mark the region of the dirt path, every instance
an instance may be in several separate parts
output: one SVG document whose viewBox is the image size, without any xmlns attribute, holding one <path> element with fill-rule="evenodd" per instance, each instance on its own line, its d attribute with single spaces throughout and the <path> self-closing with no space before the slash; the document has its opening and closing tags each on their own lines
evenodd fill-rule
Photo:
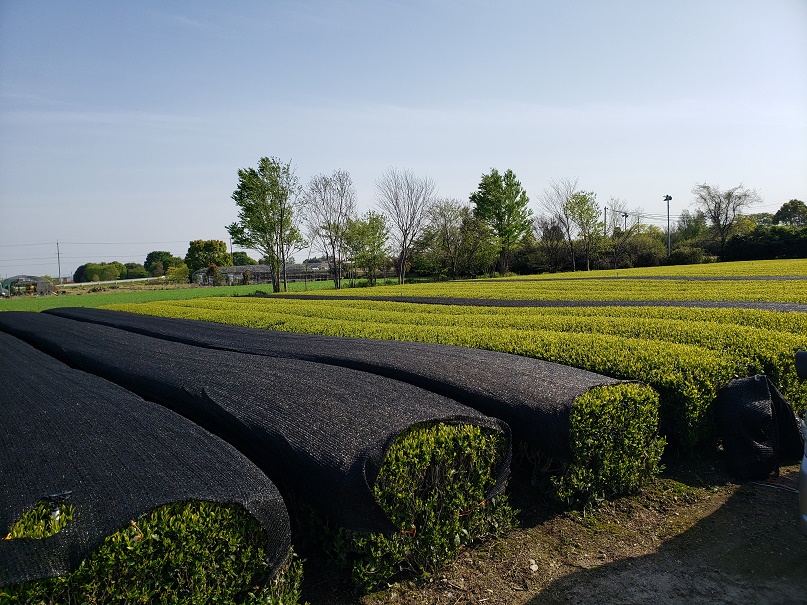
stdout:
<svg viewBox="0 0 807 605">
<path fill-rule="evenodd" d="M 340 583 L 345 580 L 321 565 L 310 562 L 306 567 L 305 596 L 312 605 L 337 604 L 446 604 L 527 605 L 573 603 L 666 603 L 694 605 L 720 603 L 807 603 L 807 538 L 798 531 L 797 466 L 784 467 L 780 478 L 767 484 L 736 484 L 713 462 L 692 462 L 671 467 L 641 495 L 602 505 L 595 513 L 553 511 L 548 503 L 536 502 L 527 479 L 515 473 L 512 502 L 522 508 L 520 527 L 502 540 L 460 553 L 458 560 L 430 582 L 400 583 L 363 598 L 353 597 Z"/>
</svg>

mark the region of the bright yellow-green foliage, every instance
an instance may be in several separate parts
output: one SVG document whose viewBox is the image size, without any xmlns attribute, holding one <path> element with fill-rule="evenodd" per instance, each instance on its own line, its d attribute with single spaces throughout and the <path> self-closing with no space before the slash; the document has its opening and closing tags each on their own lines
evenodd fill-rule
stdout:
<svg viewBox="0 0 807 605">
<path fill-rule="evenodd" d="M 544 274 L 524 277 L 541 279 L 585 277 L 618 277 L 661 276 L 700 277 L 740 277 L 773 276 L 802 276 L 807 275 L 807 259 L 784 259 L 782 260 L 743 261 L 683 265 L 663 266 L 610 270 L 599 270 L 587 272 L 573 272 L 550 274 Z M 502 279 L 520 279 L 519 277 Z"/>
<path fill-rule="evenodd" d="M 28 582 L 0 589 L 0 603 L 82 603 L 91 604 L 114 603 L 260 603 L 266 605 L 284 605 L 298 602 L 302 570 L 299 562 L 292 562 L 286 570 L 274 579 L 269 574 L 269 566 L 264 557 L 265 533 L 254 519 L 242 507 L 221 505 L 205 502 L 188 502 L 160 507 L 108 538 L 72 573 L 63 577 Z M 15 525 L 26 537 L 39 537 L 39 523 L 28 513 Z"/>
<path fill-rule="evenodd" d="M 64 528 L 71 520 L 75 511 L 72 505 L 53 505 L 48 502 L 43 501 L 21 516 L 11 528 L 5 539 L 14 539 L 25 538 L 42 539 L 56 534 Z"/>
<path fill-rule="evenodd" d="M 594 388 L 576 398 L 570 414 L 570 439 L 573 461 L 562 475 L 556 478 L 558 496 L 570 502 L 577 500 L 587 501 L 635 493 L 649 479 L 658 473 L 660 461 L 666 441 L 656 434 L 659 417 L 659 396 L 652 388 L 639 384 L 629 383 Z"/>
<path fill-rule="evenodd" d="M 803 330 L 805 314 L 727 309 L 641 308 L 543 308 L 521 309 L 467 307 L 362 301 L 333 301 L 229 298 L 171 302 L 115 307 L 129 311 L 296 332 L 442 343 L 508 352 L 579 367 L 618 378 L 641 381 L 654 387 L 662 396 L 661 424 L 663 431 L 686 449 L 710 432 L 707 410 L 717 391 L 733 378 L 760 372 L 768 373 L 800 412 L 807 404 L 807 389 L 795 379 L 794 351 L 807 346 L 807 331 Z"/>
<path fill-rule="evenodd" d="M 678 280 L 624 279 L 574 279 L 540 279 L 525 281 L 497 280 L 430 283 L 334 291 L 328 294 L 348 296 L 406 296 L 528 300 L 615 301 L 687 301 L 691 300 L 714 301 L 739 301 L 807 303 L 807 280 L 756 280 L 736 281 L 714 280 L 707 281 L 682 279 Z"/>
<path fill-rule="evenodd" d="M 337 531 L 332 547 L 336 558 L 351 567 L 351 574 L 355 585 L 366 589 L 387 581 L 401 572 L 427 578 L 448 561 L 452 560 L 461 545 L 493 535 L 500 535 L 512 525 L 513 513 L 504 494 L 486 502 L 486 496 L 496 483 L 496 473 L 502 463 L 506 464 L 507 440 L 501 433 L 471 425 L 452 425 L 439 423 L 413 427 L 394 441 L 387 452 L 373 487 L 374 495 L 384 511 L 400 531 L 389 536 L 381 534 L 362 534 L 342 529 Z"/>
</svg>

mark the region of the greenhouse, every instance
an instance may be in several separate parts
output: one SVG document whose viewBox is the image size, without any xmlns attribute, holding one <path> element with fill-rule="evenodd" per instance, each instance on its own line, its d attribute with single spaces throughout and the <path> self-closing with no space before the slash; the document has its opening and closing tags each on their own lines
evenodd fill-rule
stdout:
<svg viewBox="0 0 807 605">
<path fill-rule="evenodd" d="M 192 274 L 191 282 L 201 285 L 233 285 L 272 284 L 271 269 L 268 265 L 257 264 L 259 265 L 249 265 L 222 267 L 210 267 L 199 269 Z M 307 272 L 304 265 L 287 265 L 286 277 L 288 282 L 297 281 L 319 281 L 329 279 L 329 274 L 327 270 L 321 270 L 317 267 L 313 267 Z"/>
<path fill-rule="evenodd" d="M 53 286 L 50 280 L 43 277 L 24 275 L 16 275 L 0 282 L 0 289 L 6 290 L 10 295 L 35 294 L 50 294 L 53 290 Z"/>
</svg>

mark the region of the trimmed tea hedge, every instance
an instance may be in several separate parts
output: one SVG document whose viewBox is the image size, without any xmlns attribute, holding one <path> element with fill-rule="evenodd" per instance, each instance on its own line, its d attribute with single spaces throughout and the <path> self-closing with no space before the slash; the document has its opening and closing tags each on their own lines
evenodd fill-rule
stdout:
<svg viewBox="0 0 807 605">
<path fill-rule="evenodd" d="M 737 361 L 703 347 L 600 334 L 552 331 L 538 328 L 528 331 L 503 327 L 499 328 L 405 323 L 406 313 L 395 314 L 401 323 L 374 322 L 374 313 L 361 314 L 353 307 L 342 308 L 338 301 L 327 304 L 303 301 L 283 301 L 281 308 L 290 302 L 295 314 L 276 312 L 277 300 L 250 301 L 209 299 L 187 304 L 165 303 L 119 307 L 115 309 L 172 317 L 179 317 L 278 330 L 329 335 L 429 342 L 463 346 L 517 354 L 580 368 L 619 379 L 640 381 L 654 388 L 661 396 L 660 426 L 662 433 L 686 451 L 714 431 L 708 410 L 719 389 L 738 374 L 742 367 Z M 421 319 L 415 306 L 411 313 L 413 323 Z M 508 321 L 502 318 L 501 325 L 506 326 Z M 390 319 L 382 313 L 381 319 Z"/>
<path fill-rule="evenodd" d="M 526 281 L 513 281 L 503 280 L 446 282 L 413 284 L 405 286 L 379 286 L 371 288 L 356 288 L 337 290 L 327 293 L 339 296 L 391 296 L 436 297 L 525 300 L 665 301 L 715 301 L 784 302 L 802 303 L 807 301 L 807 279 L 744 280 L 642 279 L 587 278 L 581 279 L 577 273 L 578 279 L 538 279 Z"/>
<path fill-rule="evenodd" d="M 396 577 L 430 578 L 447 562 L 453 561 L 460 546 L 501 534 L 512 527 L 514 512 L 509 506 L 506 493 L 487 499 L 486 495 L 496 483 L 496 467 L 509 454 L 506 441 L 501 433 L 470 425 L 433 424 L 414 427 L 396 439 L 387 452 L 373 490 L 376 499 L 399 530 L 390 534 L 356 532 L 334 526 L 321 517 L 316 521 L 326 540 L 325 548 L 340 565 L 350 570 L 352 580 L 357 587 L 367 591 Z"/>
<path fill-rule="evenodd" d="M 633 384 L 621 384 L 617 380 L 576 368 L 504 353 L 432 344 L 337 338 L 317 335 L 287 333 L 177 319 L 161 318 L 100 309 L 68 309 L 49 312 L 65 317 L 195 346 L 280 358 L 300 359 L 361 370 L 416 385 L 457 400 L 485 414 L 506 421 L 511 427 L 515 438 L 541 455 L 567 467 L 569 476 L 577 479 L 566 487 L 565 499 L 592 499 L 631 492 L 646 478 L 655 474 L 662 447 L 657 446 L 658 396 L 652 389 Z M 570 435 L 570 418 L 576 413 L 593 415 L 587 438 L 579 438 L 575 452 Z M 602 471 L 591 460 L 607 460 L 610 466 L 633 470 L 630 480 L 625 475 L 604 473 L 600 480 L 590 475 Z M 594 426 L 598 413 L 609 416 L 609 431 L 598 431 Z M 575 471 L 575 465 L 586 467 Z"/>
<path fill-rule="evenodd" d="M 457 519 L 469 510 L 467 503 L 492 498 L 504 491 L 511 453 L 508 425 L 446 398 L 404 383 L 351 370 L 296 360 L 278 359 L 205 349 L 45 314 L 0 313 L 0 327 L 88 371 L 99 373 L 190 417 L 236 445 L 280 485 L 293 492 L 345 528 L 357 532 L 395 533 L 403 529 L 384 509 L 378 495 L 398 514 L 407 509 L 414 517 L 407 519 L 436 544 L 453 541 L 462 528 L 472 540 L 488 525 L 476 514 L 457 528 Z M 433 422 L 467 428 L 443 429 L 436 434 L 416 432 L 403 448 L 430 462 L 429 471 L 410 480 L 394 476 L 415 471 L 414 465 L 388 465 L 383 488 L 374 492 L 387 452 L 408 429 Z M 402 552 L 397 542 L 377 543 L 369 554 L 377 560 L 376 582 L 394 566 L 415 565 L 397 560 L 398 555 L 422 565 L 437 565 L 447 554 L 442 550 L 419 553 L 422 542 L 415 542 Z M 431 474 L 436 471 L 450 475 L 454 486 L 449 490 Z M 416 504 L 411 501 L 413 485 L 423 493 Z M 322 376 L 330 377 L 327 390 L 323 388 Z"/>
<path fill-rule="evenodd" d="M 659 463 L 665 447 L 665 440 L 657 435 L 659 400 L 658 394 L 649 387 L 637 384 L 622 384 L 604 387 L 596 387 L 578 397 L 573 404 L 570 428 L 570 437 L 574 461 L 555 480 L 559 497 L 568 502 L 582 501 L 586 503 L 594 500 L 635 493 L 651 478 L 659 472 Z"/>
<path fill-rule="evenodd" d="M 158 603 L 237 603 L 271 605 L 293 604 L 299 601 L 302 570 L 300 562 L 292 559 L 280 573 L 274 576 L 264 548 L 267 540 L 264 532 L 251 515 L 239 505 L 222 505 L 204 502 L 170 504 L 156 509 L 105 540 L 74 572 L 62 577 L 26 582 L 0 589 L 0 600 L 4 603 Z M 52 510 L 49 504 L 43 504 L 17 522 L 6 539 L 43 538 L 62 528 L 50 526 Z M 70 507 L 63 509 L 63 524 L 69 523 Z"/>
</svg>

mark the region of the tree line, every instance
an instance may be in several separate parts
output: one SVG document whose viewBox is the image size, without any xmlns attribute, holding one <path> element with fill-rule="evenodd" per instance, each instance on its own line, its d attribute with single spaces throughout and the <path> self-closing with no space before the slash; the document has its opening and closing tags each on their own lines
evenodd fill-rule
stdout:
<svg viewBox="0 0 807 605">
<path fill-rule="evenodd" d="M 194 240 L 189 243 L 188 250 L 184 258 L 176 256 L 168 251 L 155 251 L 149 252 L 143 263 L 121 263 L 117 261 L 84 264 L 78 267 L 73 276 L 73 282 L 84 282 L 110 281 L 154 277 L 164 277 L 174 283 L 187 283 L 195 270 L 212 266 L 257 265 L 259 261 L 251 258 L 246 252 L 238 251 L 229 254 L 225 242 L 218 240 Z"/>
<path fill-rule="evenodd" d="M 749 214 L 760 195 L 742 185 L 726 190 L 704 183 L 693 186 L 692 212 L 685 210 L 667 232 L 642 221 L 643 210 L 614 197 L 600 208 L 594 192 L 580 188 L 577 179 L 553 179 L 538 197 L 539 215 L 533 215 L 528 195 L 512 170 L 486 172 L 467 200 L 440 198 L 432 178 L 389 167 L 375 182 L 375 209 L 357 216 L 357 196 L 349 173 L 343 170 L 315 176 L 303 187 L 290 163 L 263 156 L 256 167 L 239 170 L 238 186 L 232 197 L 239 209 L 238 221 L 227 227 L 234 244 L 261 252 L 270 268 L 275 292 L 287 287 L 284 272 L 288 256 L 308 245 L 325 257 L 336 288 L 350 271 L 360 270 L 371 284 L 386 265 L 394 265 L 399 284 L 411 273 L 440 280 L 493 274 L 550 272 L 693 263 L 744 258 L 751 254 L 761 258 L 807 257 L 807 206 L 800 200 L 790 200 L 775 214 Z"/>
<path fill-rule="evenodd" d="M 340 170 L 314 176 L 302 186 L 291 163 L 263 156 L 256 166 L 238 170 L 238 183 L 231 197 L 238 209 L 237 220 L 226 227 L 234 245 L 260 253 L 260 262 L 269 269 L 274 292 L 287 289 L 286 269 L 294 254 L 308 246 L 325 259 L 336 289 L 346 277 L 361 275 L 371 285 L 392 266 L 400 284 L 405 282 L 407 275 L 443 279 L 514 273 L 524 274 L 751 259 L 807 257 L 807 204 L 794 198 L 786 203 L 774 214 L 749 212 L 760 199 L 756 192 L 741 185 L 725 190 L 703 182 L 692 187 L 692 211 L 684 210 L 667 231 L 642 221 L 643 208 L 630 208 L 626 201 L 613 197 L 600 207 L 595 192 L 580 187 L 577 178 L 552 179 L 537 197 L 538 215 L 532 213 L 529 196 L 512 170 L 489 170 L 466 200 L 439 197 L 432 178 L 390 167 L 375 180 L 375 205 L 361 216 L 357 211 L 357 195 L 349 172 Z M 197 269 L 256 264 L 245 252 L 228 253 L 226 243 L 219 240 L 192 240 L 184 259 L 163 251 L 150 252 L 143 264 L 113 262 L 81 265 L 74 275 L 74 281 L 100 281 L 164 275 L 172 281 L 187 282 Z"/>
</svg>

